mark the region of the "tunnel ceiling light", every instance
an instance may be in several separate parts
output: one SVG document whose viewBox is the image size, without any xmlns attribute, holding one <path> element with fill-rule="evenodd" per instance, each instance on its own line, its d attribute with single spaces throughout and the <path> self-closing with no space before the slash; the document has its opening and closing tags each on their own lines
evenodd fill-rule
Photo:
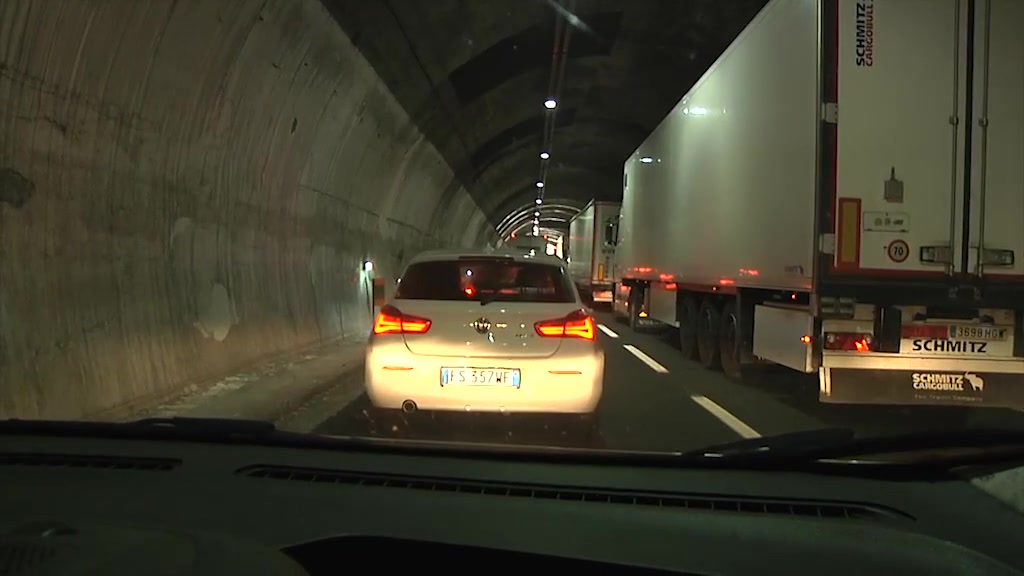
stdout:
<svg viewBox="0 0 1024 576">
<path fill-rule="evenodd" d="M 545 151 L 540 153 L 540 158 L 545 160 L 550 158 L 550 154 L 547 152 Z"/>
<path fill-rule="evenodd" d="M 540 212 L 534 212 L 534 216 L 537 217 L 541 216 L 540 215 Z"/>
<path fill-rule="evenodd" d="M 539 181 L 537 182 L 536 183 L 536 187 L 539 188 L 544 188 L 545 184 L 543 181 Z"/>
<path fill-rule="evenodd" d="M 557 105 L 557 104 L 556 100 L 552 98 L 548 98 L 544 103 L 544 106 L 548 109 L 555 109 Z"/>
<path fill-rule="evenodd" d="M 649 163 L 653 162 L 653 158 L 648 156 L 647 156 L 640 158 L 640 162 L 645 163 Z"/>
<path fill-rule="evenodd" d="M 363 264 L 363 270 L 366 272 L 371 272 L 373 269 L 373 265 L 372 261 L 368 260 L 365 260 Z"/>
<path fill-rule="evenodd" d="M 543 202 L 542 198 L 537 198 L 535 202 L 537 205 L 541 205 Z"/>
</svg>

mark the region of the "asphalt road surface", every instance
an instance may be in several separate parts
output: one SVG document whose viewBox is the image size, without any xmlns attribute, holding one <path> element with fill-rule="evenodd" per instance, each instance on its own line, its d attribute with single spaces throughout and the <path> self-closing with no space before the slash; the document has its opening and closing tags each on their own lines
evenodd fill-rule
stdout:
<svg viewBox="0 0 1024 576">
<path fill-rule="evenodd" d="M 606 353 L 604 393 L 596 429 L 549 416 L 450 413 L 382 414 L 373 410 L 364 394 L 324 421 L 313 431 L 325 434 L 392 437 L 464 442 L 508 443 L 655 451 L 684 451 L 745 438 L 827 427 L 853 428 L 863 435 L 885 434 L 925 429 L 985 426 L 1011 426 L 1024 429 L 1024 412 L 1004 409 L 834 405 L 818 403 L 816 376 L 805 376 L 782 369 L 767 369 L 752 381 L 736 382 L 684 359 L 673 344 L 674 333 L 638 334 L 606 314 L 599 313 L 600 331 L 599 340 Z M 361 378 L 361 370 L 348 374 L 344 378 Z"/>
</svg>

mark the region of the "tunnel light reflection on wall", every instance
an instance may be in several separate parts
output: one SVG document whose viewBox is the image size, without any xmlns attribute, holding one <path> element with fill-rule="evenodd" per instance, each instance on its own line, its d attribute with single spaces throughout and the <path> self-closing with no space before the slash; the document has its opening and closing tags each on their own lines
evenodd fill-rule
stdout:
<svg viewBox="0 0 1024 576">
<path fill-rule="evenodd" d="M 545 160 L 550 158 L 550 154 L 547 152 L 545 151 L 540 153 L 540 158 Z"/>
<path fill-rule="evenodd" d="M 544 106 L 548 109 L 552 109 L 556 108 L 557 104 L 556 100 L 552 99 L 554 98 L 549 98 L 544 102 Z"/>
<path fill-rule="evenodd" d="M 653 162 L 653 158 L 648 156 L 645 156 L 640 159 L 641 164 L 642 163 L 651 163 Z"/>
</svg>

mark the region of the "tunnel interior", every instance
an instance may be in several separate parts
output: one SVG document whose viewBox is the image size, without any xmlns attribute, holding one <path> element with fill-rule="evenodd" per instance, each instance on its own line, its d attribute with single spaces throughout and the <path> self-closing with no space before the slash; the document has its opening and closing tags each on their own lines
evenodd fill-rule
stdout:
<svg viewBox="0 0 1024 576">
<path fill-rule="evenodd" d="M 538 178 L 545 180 L 541 224 L 557 230 L 589 200 L 618 200 L 623 161 L 758 11 L 764 0 L 518 2 L 301 0 L 255 2 L 14 0 L 0 3 L 0 403 L 0 417 L 96 418 L 179 394 L 182 390 L 307 346 L 365 336 L 372 320 L 371 283 L 374 277 L 392 278 L 411 255 L 429 247 L 488 247 L 527 225 Z M 563 45 L 564 74 L 552 85 L 557 30 L 571 30 Z M 554 85 L 558 93 L 557 116 L 542 106 Z M 546 146 L 552 157 L 544 162 L 537 155 Z"/>
</svg>

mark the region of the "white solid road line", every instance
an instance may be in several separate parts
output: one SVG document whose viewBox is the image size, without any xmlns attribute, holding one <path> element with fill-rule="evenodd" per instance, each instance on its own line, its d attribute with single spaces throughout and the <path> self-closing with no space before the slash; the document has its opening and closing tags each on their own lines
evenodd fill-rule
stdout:
<svg viewBox="0 0 1024 576">
<path fill-rule="evenodd" d="M 699 395 L 692 395 L 691 399 L 710 413 L 743 438 L 748 439 L 762 437 L 759 433 L 722 407 L 717 404 L 705 396 Z"/>
<path fill-rule="evenodd" d="M 618 334 L 606 326 L 602 324 L 597 324 L 598 328 L 607 335 L 612 338 L 619 338 Z"/>
<path fill-rule="evenodd" d="M 627 344 L 622 347 L 628 351 L 655 371 L 661 373 L 669 373 L 668 369 L 661 365 L 655 360 L 634 346 Z"/>
</svg>

